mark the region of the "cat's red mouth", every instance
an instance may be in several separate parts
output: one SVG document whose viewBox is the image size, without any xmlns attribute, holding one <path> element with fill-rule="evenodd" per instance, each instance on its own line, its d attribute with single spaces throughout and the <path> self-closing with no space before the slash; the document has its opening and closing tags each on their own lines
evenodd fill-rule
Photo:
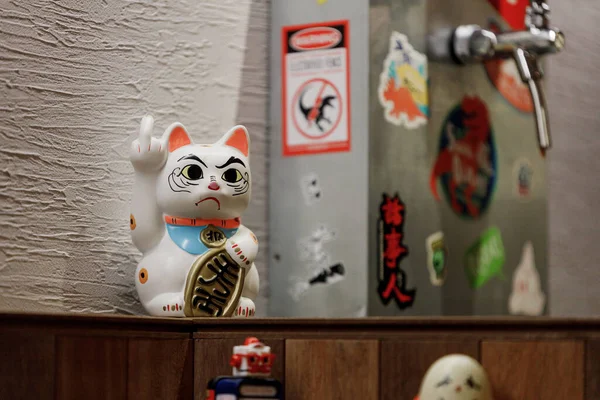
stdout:
<svg viewBox="0 0 600 400">
<path fill-rule="evenodd" d="M 220 203 L 218 199 L 214 197 L 207 197 L 195 203 L 196 207 L 197 206 L 201 203 L 208 200 L 212 200 L 217 203 L 218 208 L 216 209 L 220 210 Z"/>
</svg>

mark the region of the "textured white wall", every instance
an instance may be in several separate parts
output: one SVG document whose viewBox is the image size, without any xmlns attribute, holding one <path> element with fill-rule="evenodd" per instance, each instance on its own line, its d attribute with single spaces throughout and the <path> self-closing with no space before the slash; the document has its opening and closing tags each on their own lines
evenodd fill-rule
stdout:
<svg viewBox="0 0 600 400">
<path fill-rule="evenodd" d="M 128 145 L 136 135 L 143 113 L 153 113 L 158 136 L 169 123 L 180 120 L 198 142 L 212 142 L 236 122 L 246 124 L 252 136 L 251 163 L 254 178 L 252 205 L 243 218 L 262 243 L 261 255 L 266 254 L 266 110 L 267 0 L 181 0 L 175 1 L 97 0 L 0 0 L 0 310 L 125 312 L 134 313 L 142 311 L 135 298 L 134 271 L 139 254 L 131 244 L 128 225 L 130 193 L 134 173 L 127 159 Z M 256 305 L 265 311 L 266 275 L 264 255 L 257 262 L 262 279 L 261 297 Z"/>
</svg>

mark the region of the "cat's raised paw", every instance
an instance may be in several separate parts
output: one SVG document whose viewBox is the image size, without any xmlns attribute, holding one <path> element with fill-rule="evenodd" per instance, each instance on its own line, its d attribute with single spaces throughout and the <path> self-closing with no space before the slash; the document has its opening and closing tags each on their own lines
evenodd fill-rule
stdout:
<svg viewBox="0 0 600 400">
<path fill-rule="evenodd" d="M 162 168 L 166 161 L 168 152 L 167 146 L 162 139 L 152 137 L 153 125 L 153 120 L 151 116 L 145 116 L 142 120 L 139 135 L 137 139 L 133 141 L 130 150 L 130 158 L 135 170 L 145 172 L 156 171 Z"/>
</svg>

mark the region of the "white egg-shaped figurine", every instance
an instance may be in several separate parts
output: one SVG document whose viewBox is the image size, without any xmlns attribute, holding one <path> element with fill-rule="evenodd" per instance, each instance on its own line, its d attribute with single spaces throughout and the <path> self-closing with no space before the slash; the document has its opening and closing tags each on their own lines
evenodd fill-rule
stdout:
<svg viewBox="0 0 600 400">
<path fill-rule="evenodd" d="M 439 359 L 428 369 L 422 382 L 417 400 L 493 400 L 492 392 L 488 378 L 486 373 L 482 366 L 475 360 L 468 356 L 460 354 L 451 354 L 443 357 Z"/>
</svg>

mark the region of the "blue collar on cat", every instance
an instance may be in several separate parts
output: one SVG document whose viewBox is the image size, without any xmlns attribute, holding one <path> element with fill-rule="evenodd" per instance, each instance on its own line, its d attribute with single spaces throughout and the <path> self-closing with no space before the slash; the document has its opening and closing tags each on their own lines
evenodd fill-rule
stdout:
<svg viewBox="0 0 600 400">
<path fill-rule="evenodd" d="M 209 225 L 195 226 L 191 226 L 168 224 L 166 224 L 167 231 L 172 241 L 179 247 L 190 254 L 197 255 L 204 254 L 209 248 L 201 241 L 200 236 L 201 231 Z M 218 227 L 225 235 L 229 239 L 237 232 L 238 228 L 226 228 Z"/>
</svg>

